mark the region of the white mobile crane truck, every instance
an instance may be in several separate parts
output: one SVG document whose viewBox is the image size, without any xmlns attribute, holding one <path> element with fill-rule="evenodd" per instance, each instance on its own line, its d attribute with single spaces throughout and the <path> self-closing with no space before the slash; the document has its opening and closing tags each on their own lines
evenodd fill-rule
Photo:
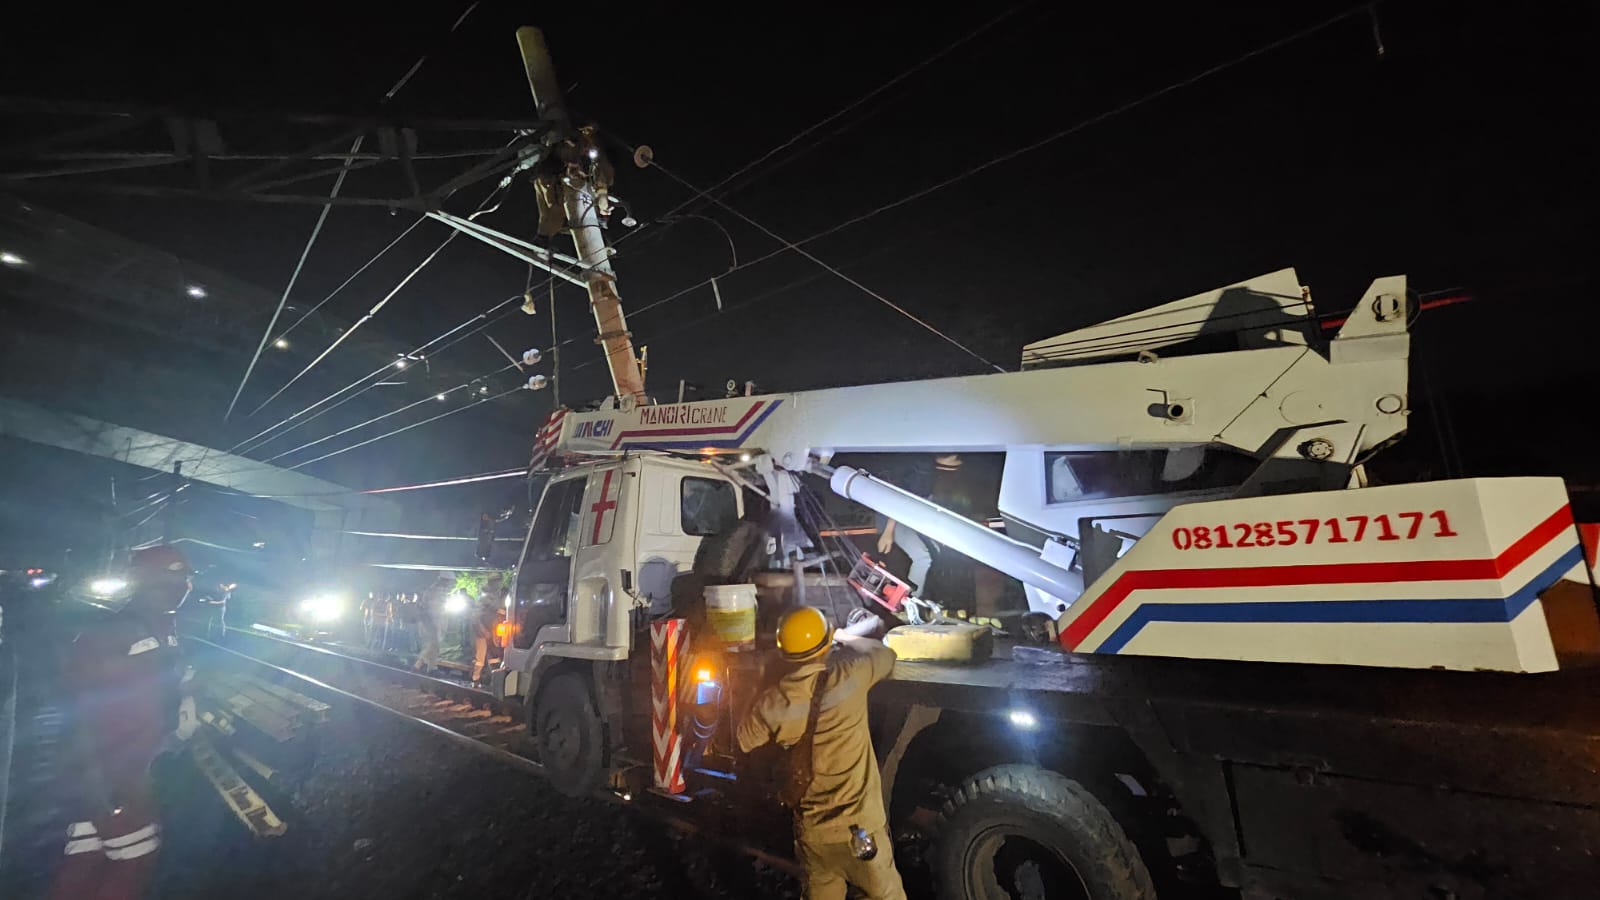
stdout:
<svg viewBox="0 0 1600 900">
<path fill-rule="evenodd" d="M 786 570 L 819 542 L 794 514 L 807 477 L 1025 583 L 1031 609 L 1054 622 L 1059 648 L 1010 647 L 972 666 L 904 662 L 875 696 L 876 745 L 895 823 L 933 836 L 931 864 L 948 896 L 988 898 L 1040 874 L 1048 896 L 1132 897 L 1186 874 L 1268 897 L 1549 896 L 1600 872 L 1600 743 L 1594 678 L 1578 665 L 1600 648 L 1593 593 L 1559 478 L 1481 479 L 1365 487 L 1362 461 L 1405 432 L 1408 303 L 1402 278 L 1378 279 L 1329 341 L 1293 271 L 1284 270 L 1030 346 L 1023 361 L 1068 362 L 1011 373 L 661 405 L 606 402 L 595 412 L 555 412 L 540 437 L 542 450 L 567 464 L 551 471 L 522 552 L 507 617 L 514 630 L 497 683 L 503 695 L 521 696 L 556 785 L 579 793 L 611 786 L 636 797 L 652 786 L 727 816 L 761 807 L 740 796 L 727 716 L 759 682 L 763 649 L 651 666 L 650 622 L 673 617 L 672 580 L 692 571 L 703 541 L 733 529 L 752 504 L 771 505 L 764 558 Z M 841 451 L 1005 452 L 1000 504 L 1007 535 L 949 512 L 861 471 L 827 464 Z M 664 743 L 651 692 L 675 709 Z M 1186 345 L 1232 339 L 1235 349 L 1185 355 Z"/>
<path fill-rule="evenodd" d="M 1406 431 L 1408 326 L 1417 309 L 1400 276 L 1376 279 L 1331 339 L 1292 269 L 1276 272 L 1026 346 L 1020 372 L 669 404 L 652 403 L 627 330 L 601 226 L 615 198 L 593 129 L 569 127 L 538 31 L 518 32 L 540 115 L 557 124 L 547 155 L 535 155 L 544 233 L 572 233 L 578 276 L 533 244 L 490 235 L 497 247 L 587 286 L 616 392 L 595 410 L 553 412 L 534 445 L 544 483 L 507 602 L 510 636 L 494 690 L 522 702 L 555 786 L 576 795 L 606 789 L 637 802 L 656 802 L 749 846 L 786 852 L 789 822 L 758 786 L 758 767 L 732 751 L 730 716 L 766 677 L 770 635 L 739 651 L 690 633 L 681 585 L 732 574 L 756 557 L 763 620 L 784 603 L 826 600 L 838 617 L 864 600 L 838 589 L 809 490 L 820 484 L 1024 583 L 1033 623 L 1048 622 L 1051 647 L 1000 641 L 993 654 L 964 665 L 903 661 L 873 695 L 873 730 L 892 827 L 948 898 L 1148 898 L 1199 883 L 1257 898 L 1473 898 L 1594 896 L 1600 884 L 1600 678 L 1588 667 L 1600 654 L 1594 590 L 1560 479 L 1502 477 L 1368 487 L 1363 463 Z M 833 460 L 845 452 L 1003 452 L 1002 534 Z"/>
</svg>

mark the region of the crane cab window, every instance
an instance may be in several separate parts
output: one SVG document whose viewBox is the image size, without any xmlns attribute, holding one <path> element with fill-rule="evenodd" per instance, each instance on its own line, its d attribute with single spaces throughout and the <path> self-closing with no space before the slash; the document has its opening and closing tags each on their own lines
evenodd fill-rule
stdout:
<svg viewBox="0 0 1600 900">
<path fill-rule="evenodd" d="M 734 486 L 727 481 L 689 476 L 682 479 L 680 491 L 680 523 L 683 534 L 693 536 L 705 536 L 721 533 L 732 529 L 738 521 L 738 504 Z"/>
<path fill-rule="evenodd" d="M 1171 450 L 1139 450 L 1080 452 L 1045 452 L 1046 502 L 1054 504 L 1078 501 L 1165 494 L 1236 487 L 1246 481 L 1257 465 L 1255 460 L 1242 454 L 1209 448 L 1187 447 Z"/>
<path fill-rule="evenodd" d="M 538 508 L 516 578 L 514 619 L 520 624 L 515 633 L 515 646 L 524 649 L 531 647 L 541 626 L 565 622 L 571 559 L 578 549 L 583 498 L 588 478 L 580 477 L 549 485 Z"/>
</svg>

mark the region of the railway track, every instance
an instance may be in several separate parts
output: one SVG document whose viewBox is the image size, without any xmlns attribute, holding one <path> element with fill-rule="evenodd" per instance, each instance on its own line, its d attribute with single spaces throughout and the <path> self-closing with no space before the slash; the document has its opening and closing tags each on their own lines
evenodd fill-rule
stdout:
<svg viewBox="0 0 1600 900">
<path fill-rule="evenodd" d="M 197 667 L 242 668 L 256 678 L 275 682 L 330 704 L 338 715 L 352 703 L 385 711 L 419 729 L 442 735 L 461 748 L 486 756 L 514 769 L 543 778 L 547 774 L 538 761 L 537 746 L 525 722 L 523 706 L 466 685 L 321 647 L 241 631 L 222 645 L 191 636 L 184 640 Z M 682 834 L 697 837 L 798 878 L 800 870 L 793 859 L 674 814 L 675 802 L 603 790 L 595 796 L 603 802 L 625 805 L 658 820 Z"/>
</svg>

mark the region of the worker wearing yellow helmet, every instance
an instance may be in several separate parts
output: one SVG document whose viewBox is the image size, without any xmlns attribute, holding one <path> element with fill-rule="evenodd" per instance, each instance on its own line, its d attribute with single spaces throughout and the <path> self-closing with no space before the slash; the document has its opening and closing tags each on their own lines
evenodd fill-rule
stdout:
<svg viewBox="0 0 1600 900">
<path fill-rule="evenodd" d="M 788 667 L 778 682 L 757 696 L 736 729 L 740 747 L 747 753 L 771 741 L 790 750 L 791 773 L 784 800 L 794 810 L 797 857 L 802 866 L 809 900 L 843 900 L 850 884 L 874 900 L 904 900 L 904 889 L 893 862 L 879 771 L 868 728 L 867 699 L 870 688 L 893 672 L 896 654 L 875 639 L 836 632 L 820 610 L 802 606 L 786 611 L 778 624 L 777 642 Z"/>
</svg>

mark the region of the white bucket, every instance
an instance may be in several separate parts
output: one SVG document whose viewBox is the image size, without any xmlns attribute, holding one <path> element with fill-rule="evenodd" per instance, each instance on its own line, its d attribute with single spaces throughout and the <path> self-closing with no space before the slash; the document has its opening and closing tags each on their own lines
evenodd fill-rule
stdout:
<svg viewBox="0 0 1600 900">
<path fill-rule="evenodd" d="M 755 584 L 734 584 L 730 585 L 708 585 L 704 590 L 708 626 L 729 649 L 752 649 L 755 643 L 757 599 Z"/>
</svg>

